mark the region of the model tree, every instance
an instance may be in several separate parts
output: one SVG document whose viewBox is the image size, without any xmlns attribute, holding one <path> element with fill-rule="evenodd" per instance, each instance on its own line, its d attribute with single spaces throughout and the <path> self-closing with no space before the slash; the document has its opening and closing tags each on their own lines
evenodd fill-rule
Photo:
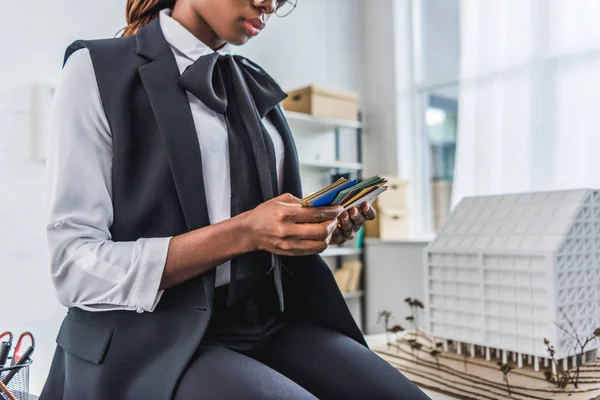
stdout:
<svg viewBox="0 0 600 400">
<path fill-rule="evenodd" d="M 387 336 L 388 345 L 392 345 L 390 337 L 389 322 L 393 314 L 389 311 L 384 310 L 379 313 L 377 322 L 378 324 L 382 323 Z"/>
<path fill-rule="evenodd" d="M 419 329 L 419 318 L 420 314 L 424 308 L 424 304 L 419 300 L 408 297 L 405 299 L 405 303 L 407 303 L 410 309 L 410 315 L 405 318 L 411 323 L 416 334 Z"/>
<path fill-rule="evenodd" d="M 422 343 L 420 343 L 416 337 L 407 340 L 407 344 L 408 343 L 415 358 L 418 359 L 418 353 L 422 348 L 423 347 Z"/>
<path fill-rule="evenodd" d="M 509 373 L 514 369 L 513 365 L 509 363 L 504 364 L 500 361 L 497 363 L 503 375 L 503 378 L 506 384 L 509 396 L 513 396 L 511 394 L 511 390 L 508 377 Z"/>
<path fill-rule="evenodd" d="M 591 335 L 582 339 L 579 335 L 573 324 L 564 313 L 563 315 L 569 326 L 565 327 L 555 323 L 558 328 L 572 338 L 574 342 L 576 366 L 574 372 L 564 370 L 555 358 L 555 349 L 548 339 L 544 338 L 544 343 L 547 347 L 547 351 L 550 356 L 551 362 L 556 370 L 557 374 L 555 377 L 549 367 L 545 369 L 544 374 L 546 380 L 554 384 L 559 388 L 565 388 L 569 382 L 573 384 L 575 388 L 578 388 L 581 366 L 585 361 L 585 350 L 589 343 L 600 337 L 600 328 L 596 328 Z"/>
<path fill-rule="evenodd" d="M 461 348 L 461 352 L 463 356 L 463 359 L 465 372 L 467 372 L 468 356 L 472 355 L 471 354 L 470 347 L 463 343 L 460 344 Z"/>
<path fill-rule="evenodd" d="M 435 348 L 433 348 L 430 352 L 429 354 L 435 359 L 437 368 L 438 370 L 440 369 L 439 358 L 441 354 L 441 352 L 439 349 Z"/>
<path fill-rule="evenodd" d="M 558 362 L 555 358 L 555 349 L 548 339 L 544 338 L 544 343 L 547 347 L 547 351 L 550 357 L 551 365 L 554 365 L 556 372 L 556 377 L 552 372 L 551 367 L 547 367 L 544 371 L 545 380 L 557 386 L 557 388 L 563 389 L 567 386 L 569 381 L 571 378 L 568 370 L 563 370 L 562 366 Z"/>
<path fill-rule="evenodd" d="M 394 325 L 394 326 L 388 329 L 388 333 L 390 333 L 394 334 L 394 337 L 397 342 L 398 339 L 398 333 L 405 331 L 405 330 L 402 326 L 398 325 Z"/>
<path fill-rule="evenodd" d="M 600 328 L 596 328 L 591 335 L 582 339 L 579 335 L 570 319 L 563 313 L 563 315 L 568 325 L 568 329 L 558 324 L 555 325 L 575 341 L 575 351 L 576 369 L 574 373 L 568 375 L 575 388 L 578 388 L 581 365 L 585 362 L 585 349 L 588 345 L 591 342 L 600 336 Z"/>
</svg>

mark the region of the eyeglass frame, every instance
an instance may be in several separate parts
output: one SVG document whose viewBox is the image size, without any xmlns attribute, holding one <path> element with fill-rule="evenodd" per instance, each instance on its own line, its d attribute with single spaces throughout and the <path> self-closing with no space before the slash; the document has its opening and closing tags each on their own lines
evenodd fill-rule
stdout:
<svg viewBox="0 0 600 400">
<path fill-rule="evenodd" d="M 273 14 L 274 14 L 281 18 L 283 18 L 287 16 L 293 12 L 297 6 L 298 0 L 276 0 L 275 12 L 274 10 Z M 282 7 L 287 3 L 291 4 L 291 8 L 290 11 L 283 15 L 281 15 L 277 13 L 280 9 Z M 266 1 L 267 0 L 254 0 L 254 1 L 262 3 Z"/>
</svg>

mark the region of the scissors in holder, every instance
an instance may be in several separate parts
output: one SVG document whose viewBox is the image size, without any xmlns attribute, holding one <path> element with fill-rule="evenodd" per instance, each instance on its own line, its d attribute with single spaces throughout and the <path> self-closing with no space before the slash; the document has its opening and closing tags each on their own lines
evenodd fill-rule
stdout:
<svg viewBox="0 0 600 400">
<path fill-rule="evenodd" d="M 30 359 L 30 357 L 34 350 L 35 342 L 33 335 L 29 332 L 24 332 L 19 337 L 13 352 L 11 367 L 18 367 L 26 364 Z M 2 378 L 2 383 L 7 386 L 19 370 L 21 368 L 11 368 L 9 372 Z M 9 339 L 12 343 L 12 334 L 8 333 Z M 25 344 L 28 347 L 23 351 Z M 5 334 L 1 335 L 5 337 Z"/>
<path fill-rule="evenodd" d="M 28 359 L 35 347 L 35 340 L 33 336 L 30 332 L 23 332 L 19 337 L 15 346 L 12 359 L 12 365 L 17 364 L 23 358 Z"/>
</svg>

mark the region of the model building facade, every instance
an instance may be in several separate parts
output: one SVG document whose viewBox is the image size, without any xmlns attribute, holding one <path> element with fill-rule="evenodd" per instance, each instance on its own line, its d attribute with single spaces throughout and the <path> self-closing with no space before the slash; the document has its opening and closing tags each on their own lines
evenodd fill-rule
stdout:
<svg viewBox="0 0 600 400">
<path fill-rule="evenodd" d="M 556 349 L 556 359 L 563 361 L 566 367 L 568 357 L 575 355 L 574 339 L 556 325 L 575 331 L 582 338 L 588 337 L 600 324 L 600 192 L 592 190 L 563 191 L 464 198 L 452 212 L 445 226 L 436 238 L 426 249 L 426 309 L 428 329 L 436 337 L 477 347 L 490 357 L 490 352 L 501 351 L 505 360 L 508 354 L 520 361 L 535 358 L 535 366 L 549 356 L 543 338 L 549 339 Z M 588 358 L 599 346 L 595 339 L 586 349 Z"/>
</svg>

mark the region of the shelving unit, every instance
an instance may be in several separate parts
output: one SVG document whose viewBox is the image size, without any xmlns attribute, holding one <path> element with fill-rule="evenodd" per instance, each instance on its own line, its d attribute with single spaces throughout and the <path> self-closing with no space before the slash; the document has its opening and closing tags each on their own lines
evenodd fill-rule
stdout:
<svg viewBox="0 0 600 400">
<path fill-rule="evenodd" d="M 362 128 L 362 123 L 359 121 L 344 120 L 318 117 L 315 117 L 307 114 L 290 111 L 284 111 L 288 123 L 293 131 L 297 129 L 305 131 L 317 132 L 320 131 L 329 131 L 333 128 L 338 128 L 342 129 L 346 128 L 353 129 L 357 129 Z"/>
<path fill-rule="evenodd" d="M 299 162 L 301 166 L 305 167 L 309 167 L 321 169 L 335 169 L 351 171 L 358 171 L 362 170 L 362 164 L 360 163 L 349 162 L 339 161 L 317 161 L 319 160 L 311 161 L 306 161 L 301 159 Z"/>
<path fill-rule="evenodd" d="M 362 129 L 363 125 L 361 121 L 354 121 L 317 117 L 297 112 L 285 111 L 285 116 L 294 135 L 299 136 L 303 134 L 324 134 L 333 132 L 335 142 L 331 159 L 324 159 L 320 157 L 316 159 L 311 159 L 300 153 L 299 158 L 300 165 L 303 170 L 316 174 L 329 174 L 329 177 L 335 174 L 348 173 L 360 180 L 362 176 L 363 165 L 362 160 Z M 332 246 L 320 255 L 333 260 L 333 268 L 340 268 L 344 257 L 356 257 L 363 263 L 363 275 L 364 277 L 365 262 L 362 248 L 343 246 Z M 365 325 L 365 311 L 364 290 L 360 289 L 354 292 L 342 293 L 361 330 Z M 341 161 L 341 141 L 342 137 L 354 133 L 356 142 L 356 154 L 355 161 Z M 361 276 L 361 288 L 363 280 Z"/>
</svg>

